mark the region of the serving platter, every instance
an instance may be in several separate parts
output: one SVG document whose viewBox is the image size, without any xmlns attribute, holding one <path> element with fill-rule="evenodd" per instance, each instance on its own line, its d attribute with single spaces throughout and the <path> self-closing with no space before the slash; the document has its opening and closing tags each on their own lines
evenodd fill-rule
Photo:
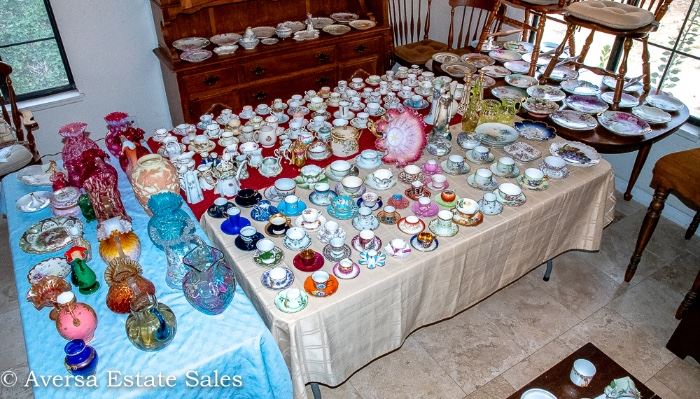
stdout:
<svg viewBox="0 0 700 399">
<path fill-rule="evenodd" d="M 651 131 L 649 124 L 645 121 L 630 113 L 618 111 L 605 111 L 597 117 L 601 125 L 613 133 L 623 136 L 640 136 Z"/>
<path fill-rule="evenodd" d="M 631 94 L 623 93 L 620 100 L 619 107 L 624 108 L 630 108 L 639 105 L 639 99 Z M 611 105 L 613 104 L 613 100 L 614 92 L 608 91 L 600 95 L 600 98 L 607 103 Z"/>
<path fill-rule="evenodd" d="M 512 74 L 505 76 L 504 80 L 510 85 L 519 88 L 526 89 L 532 86 L 538 85 L 538 79 L 527 75 L 516 73 L 517 74 Z"/>
<path fill-rule="evenodd" d="M 25 253 L 42 254 L 54 252 L 64 247 L 72 242 L 75 237 L 71 234 L 71 230 L 78 229 L 72 233 L 82 234 L 83 228 L 82 222 L 77 218 L 70 216 L 58 216 L 41 220 L 26 230 L 20 239 L 19 246 Z"/>
<path fill-rule="evenodd" d="M 564 100 L 564 104 L 568 107 L 576 111 L 581 112 L 592 114 L 597 114 L 605 111 L 609 108 L 608 104 L 597 97 L 592 96 L 576 95 L 570 95 Z"/>
<path fill-rule="evenodd" d="M 553 138 L 556 136 L 555 129 L 543 122 L 528 120 L 515 122 L 515 128 L 521 136 L 526 139 L 536 141 L 545 141 Z"/>
<path fill-rule="evenodd" d="M 550 154 L 561 157 L 567 163 L 575 166 L 588 167 L 598 164 L 601 158 L 599 153 L 593 148 L 585 144 L 579 142 L 565 141 L 560 142 L 555 142 L 550 145 Z"/>
<path fill-rule="evenodd" d="M 642 105 L 632 108 L 632 113 L 636 116 L 644 120 L 648 123 L 653 124 L 661 124 L 670 122 L 672 120 L 672 116 L 667 112 L 658 108 L 646 105 Z"/>
<path fill-rule="evenodd" d="M 597 120 L 589 114 L 572 110 L 561 110 L 555 112 L 550 115 L 550 119 L 557 125 L 571 130 L 584 131 L 595 129 L 598 125 Z"/>
<path fill-rule="evenodd" d="M 491 88 L 491 93 L 497 98 L 501 100 L 508 99 L 520 102 L 528 97 L 526 91 L 520 88 L 515 87 L 511 86 L 499 86 Z"/>
</svg>

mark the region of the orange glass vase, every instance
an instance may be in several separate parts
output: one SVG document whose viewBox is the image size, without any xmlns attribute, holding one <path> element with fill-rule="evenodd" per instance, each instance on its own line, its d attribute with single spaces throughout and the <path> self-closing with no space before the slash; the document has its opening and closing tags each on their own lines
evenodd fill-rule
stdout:
<svg viewBox="0 0 700 399">
<path fill-rule="evenodd" d="M 105 271 L 105 281 L 110 286 L 106 300 L 107 307 L 115 313 L 129 313 L 132 300 L 139 295 L 147 294 L 154 295 L 156 291 L 154 284 L 141 275 L 142 270 L 139 264 L 131 259 L 126 257 L 119 257 L 111 261 Z"/>
</svg>

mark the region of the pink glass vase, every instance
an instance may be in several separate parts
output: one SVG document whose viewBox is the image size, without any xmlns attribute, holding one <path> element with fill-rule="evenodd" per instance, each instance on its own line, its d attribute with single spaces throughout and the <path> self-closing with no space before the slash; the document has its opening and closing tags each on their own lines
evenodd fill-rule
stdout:
<svg viewBox="0 0 700 399">
<path fill-rule="evenodd" d="M 60 294 L 57 298 L 58 314 L 56 320 L 56 327 L 60 335 L 67 340 L 82 339 L 87 343 L 93 338 L 95 330 L 97 326 L 97 318 L 95 312 L 89 305 L 82 303 L 76 301 L 75 296 L 71 291 L 67 291 Z"/>
<path fill-rule="evenodd" d="M 123 131 L 133 123 L 130 119 L 128 113 L 118 111 L 107 114 L 104 119 L 107 124 L 108 131 L 105 137 L 105 141 L 107 149 L 114 157 L 120 157 L 122 144 L 121 137 Z"/>
<path fill-rule="evenodd" d="M 91 150 L 85 153 L 82 160 L 83 167 L 82 186 L 89 196 L 97 219 L 99 222 L 116 217 L 131 220 L 125 211 L 118 188 L 118 175 L 116 169 L 104 160 L 107 155 L 102 150 L 97 151 Z"/>
<path fill-rule="evenodd" d="M 81 187 L 82 165 L 81 157 L 84 152 L 90 149 L 99 149 L 96 143 L 85 135 L 87 124 L 83 122 L 75 122 L 66 125 L 60 128 L 59 133 L 63 138 L 64 147 L 62 153 L 63 166 L 67 173 L 69 184 L 75 187 Z"/>
</svg>

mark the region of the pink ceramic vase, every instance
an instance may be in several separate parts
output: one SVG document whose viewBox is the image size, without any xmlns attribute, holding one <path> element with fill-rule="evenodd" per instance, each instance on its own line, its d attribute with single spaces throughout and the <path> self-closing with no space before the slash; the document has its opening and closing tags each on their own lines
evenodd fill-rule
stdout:
<svg viewBox="0 0 700 399">
<path fill-rule="evenodd" d="M 95 330 L 97 326 L 97 318 L 95 312 L 89 305 L 82 303 L 76 301 L 75 296 L 71 291 L 67 291 L 60 294 L 57 298 L 58 314 L 56 320 L 56 327 L 60 335 L 67 340 L 82 339 L 87 343 L 93 338 Z"/>
</svg>

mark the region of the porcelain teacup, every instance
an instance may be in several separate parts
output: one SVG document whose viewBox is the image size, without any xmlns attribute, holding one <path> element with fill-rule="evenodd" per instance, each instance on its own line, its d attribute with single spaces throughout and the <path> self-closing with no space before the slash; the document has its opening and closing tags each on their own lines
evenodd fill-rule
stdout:
<svg viewBox="0 0 700 399">
<path fill-rule="evenodd" d="M 484 146 L 480 145 L 474 147 L 471 152 L 471 155 L 474 160 L 483 161 L 487 161 L 489 158 L 490 153 L 488 148 Z"/>
<path fill-rule="evenodd" d="M 587 387 L 590 383 L 595 375 L 597 371 L 595 365 L 590 361 L 585 359 L 579 358 L 573 362 L 572 368 L 570 372 L 570 378 L 571 382 L 580 387 Z M 626 398 L 624 395 L 619 398 Z"/>
<path fill-rule="evenodd" d="M 368 115 L 378 115 L 380 112 L 380 104 L 377 102 L 369 102 L 366 107 Z"/>
<path fill-rule="evenodd" d="M 279 285 L 284 283 L 286 279 L 287 273 L 285 269 L 282 267 L 278 266 L 269 270 L 268 275 L 271 281 L 274 285 Z"/>
<path fill-rule="evenodd" d="M 348 82 L 345 80 L 339 80 L 337 84 L 337 91 L 342 93 L 343 92 L 348 88 Z"/>
<path fill-rule="evenodd" d="M 258 115 L 267 115 L 271 113 L 269 106 L 266 104 L 265 104 L 262 103 L 257 105 L 255 110 Z"/>
<path fill-rule="evenodd" d="M 360 189 L 362 185 L 362 179 L 356 176 L 346 176 L 341 180 L 341 184 L 344 190 L 348 193 L 352 194 L 357 193 Z"/>
<path fill-rule="evenodd" d="M 439 174 L 435 174 L 431 176 L 431 183 L 433 188 L 440 190 L 446 187 L 447 183 L 447 178 L 445 175 Z"/>
<path fill-rule="evenodd" d="M 424 188 L 424 184 L 420 180 L 416 180 L 416 181 L 411 182 L 411 188 L 409 189 L 411 193 L 415 196 L 423 196 L 424 192 L 423 193 Z"/>
<path fill-rule="evenodd" d="M 359 243 L 361 247 L 365 249 L 374 241 L 375 237 L 375 233 L 371 230 L 365 229 L 366 230 L 361 230 L 359 234 Z"/>
<path fill-rule="evenodd" d="M 213 208 L 212 213 L 213 213 L 219 217 L 223 217 L 226 213 L 227 210 L 229 206 L 229 202 L 226 198 L 222 197 L 217 197 L 213 202 Z"/>
<path fill-rule="evenodd" d="M 365 207 L 372 208 L 376 205 L 379 198 L 379 196 L 375 193 L 371 192 L 367 192 L 362 195 L 362 203 Z"/>
<path fill-rule="evenodd" d="M 337 236 L 330 239 L 329 243 L 331 250 L 331 254 L 335 257 L 342 256 L 344 252 L 345 241 L 344 237 Z"/>
<path fill-rule="evenodd" d="M 412 95 L 409 102 L 412 107 L 417 107 L 421 106 L 423 102 L 423 98 L 421 95 L 415 94 L 413 95 Z"/>
<path fill-rule="evenodd" d="M 316 260 L 316 253 L 314 250 L 310 249 L 305 249 L 301 251 L 300 250 L 299 256 L 303 265 L 307 266 L 310 266 L 314 264 Z"/>
<path fill-rule="evenodd" d="M 362 78 L 356 77 L 358 78 L 352 78 L 351 80 L 350 87 L 357 90 L 358 89 L 362 89 L 360 88 L 364 87 L 364 83 Z"/>
<path fill-rule="evenodd" d="M 409 180 L 412 181 L 418 179 L 421 171 L 419 167 L 417 165 L 409 164 L 404 167 L 403 170 L 406 174 Z"/>
<path fill-rule="evenodd" d="M 338 263 L 338 267 L 341 272 L 345 273 L 349 273 L 352 271 L 353 267 L 354 264 L 352 260 L 348 258 L 342 258 Z"/>
<path fill-rule="evenodd" d="M 284 215 L 280 214 L 274 214 L 269 219 L 270 227 L 273 233 L 278 234 L 287 231 L 287 219 Z"/>
<path fill-rule="evenodd" d="M 427 212 L 430 208 L 432 201 L 429 197 L 419 197 L 418 200 L 418 207 L 421 212 Z"/>
<path fill-rule="evenodd" d="M 393 70 L 387 70 L 385 73 L 385 77 L 386 81 L 390 81 L 394 80 L 394 75 L 395 75 Z"/>
<path fill-rule="evenodd" d="M 286 231 L 285 236 L 285 241 L 290 248 L 295 249 L 302 247 L 304 241 L 307 236 L 306 232 L 303 228 L 299 227 L 291 227 Z"/>
<path fill-rule="evenodd" d="M 435 238 L 434 234 L 428 231 L 419 232 L 416 238 L 419 244 L 424 248 L 429 248 L 432 244 Z"/>
<path fill-rule="evenodd" d="M 390 85 L 390 89 L 395 92 L 402 90 L 402 85 L 400 81 L 398 80 L 392 80 Z M 410 90 L 410 87 L 409 88 Z M 410 95 L 410 92 L 409 93 Z"/>
<path fill-rule="evenodd" d="M 515 161 L 510 157 L 500 157 L 497 161 L 496 167 L 498 171 L 505 174 L 509 174 L 513 172 L 515 167 Z"/>
<path fill-rule="evenodd" d="M 471 199 L 466 198 L 460 198 L 457 202 L 455 209 L 460 213 L 464 215 L 472 215 L 478 212 L 479 208 L 478 203 Z"/>
<path fill-rule="evenodd" d="M 565 168 L 566 167 L 566 163 L 561 157 L 555 156 L 548 156 L 544 158 L 544 163 L 547 168 L 552 170 L 559 171 Z"/>
<path fill-rule="evenodd" d="M 493 173 L 488 169 L 484 168 L 480 168 L 475 172 L 475 176 L 474 179 L 477 184 L 481 186 L 486 186 L 490 184 L 493 180 Z"/>
<path fill-rule="evenodd" d="M 447 210 L 440 210 L 438 213 L 437 217 L 437 221 L 436 223 L 439 228 L 448 229 L 452 227 L 453 214 L 451 211 Z"/>
<path fill-rule="evenodd" d="M 299 202 L 300 202 L 299 198 L 295 195 L 287 195 L 284 199 L 285 206 L 288 213 L 292 213 L 293 214 L 297 212 L 299 208 Z"/>
<path fill-rule="evenodd" d="M 302 300 L 301 291 L 297 288 L 289 288 L 286 292 L 286 296 L 283 302 L 286 307 L 292 309 L 296 309 L 302 306 Z"/>
<path fill-rule="evenodd" d="M 402 239 L 401 238 L 397 238 L 390 241 L 390 245 L 394 253 L 398 254 L 408 252 L 409 250 L 408 243 Z"/>
<path fill-rule="evenodd" d="M 350 97 L 350 99 L 351 104 L 350 107 L 354 109 L 360 109 L 362 106 L 362 101 L 361 97 L 357 96 Z"/>
<path fill-rule="evenodd" d="M 240 117 L 244 119 L 248 119 L 252 118 L 255 114 L 252 106 L 250 105 L 246 105 L 242 107 L 242 112 L 240 113 Z"/>
<path fill-rule="evenodd" d="M 367 164 L 374 164 L 377 160 L 379 156 L 379 154 L 376 150 L 366 149 L 368 150 L 363 150 L 360 154 L 360 156 L 361 160 L 365 162 Z"/>
<path fill-rule="evenodd" d="M 352 165 L 348 161 L 342 160 L 335 160 L 330 165 L 330 169 L 334 176 L 341 178 L 347 176 L 351 169 Z"/>
<path fill-rule="evenodd" d="M 365 127 L 366 127 L 369 119 L 369 114 L 366 112 L 360 112 L 356 115 L 357 119 L 357 120 L 360 126 Z"/>
<path fill-rule="evenodd" d="M 329 273 L 322 270 L 317 271 L 312 273 L 311 277 L 313 281 L 314 285 L 316 289 L 322 291 L 326 289 L 330 277 Z"/>
<path fill-rule="evenodd" d="M 381 168 L 376 170 L 372 173 L 372 178 L 376 185 L 380 188 L 385 188 L 390 186 L 393 176 L 392 172 L 388 169 Z"/>
<path fill-rule="evenodd" d="M 432 159 L 430 159 L 425 163 L 424 168 L 427 172 L 431 173 L 435 173 L 439 170 L 439 166 L 436 160 Z"/>
<path fill-rule="evenodd" d="M 332 93 L 331 93 L 328 100 L 327 99 L 327 104 L 328 106 L 337 107 L 339 104 L 341 100 L 342 95 L 338 92 L 334 92 Z"/>
<path fill-rule="evenodd" d="M 259 252 L 258 256 L 263 263 L 269 264 L 274 262 L 275 255 L 273 251 L 275 247 L 274 242 L 269 239 L 265 238 L 260 240 L 256 243 L 256 247 Z"/>
<path fill-rule="evenodd" d="M 540 169 L 532 168 L 527 168 L 524 173 L 524 179 L 526 184 L 531 187 L 538 187 L 543 182 L 544 178 L 544 173 Z"/>
<path fill-rule="evenodd" d="M 512 183 L 503 183 L 499 185 L 498 191 L 501 197 L 507 201 L 514 201 L 518 200 L 522 193 L 522 189 L 518 186 Z"/>
<path fill-rule="evenodd" d="M 410 98 L 412 95 L 412 88 L 409 86 L 402 86 L 399 95 L 404 98 Z"/>
<path fill-rule="evenodd" d="M 420 220 L 417 216 L 413 215 L 409 215 L 404 219 L 406 224 L 410 227 L 413 228 L 419 227 L 420 225 Z"/>
<path fill-rule="evenodd" d="M 381 82 L 381 77 L 378 75 L 370 75 L 369 77 L 368 75 L 367 81 L 372 84 L 379 84 L 380 80 Z"/>
<path fill-rule="evenodd" d="M 308 208 L 303 211 L 301 215 L 304 222 L 309 223 L 313 223 L 317 221 L 320 215 L 320 214 L 319 210 L 312 208 Z"/>
<path fill-rule="evenodd" d="M 386 224 L 396 224 L 399 219 L 399 215 L 394 206 L 388 205 L 383 208 L 382 212 L 380 212 L 379 216 L 381 221 Z"/>
<path fill-rule="evenodd" d="M 274 183 L 274 189 L 280 196 L 285 197 L 291 195 L 295 193 L 296 183 L 293 179 L 289 178 L 279 178 Z"/>
<path fill-rule="evenodd" d="M 241 229 L 239 234 L 242 241 L 247 244 L 249 245 L 253 243 L 254 238 L 257 233 L 256 229 L 254 227 L 250 226 L 246 226 Z"/>
<path fill-rule="evenodd" d="M 441 192 L 440 196 L 441 200 L 447 203 L 449 203 L 453 202 L 456 198 L 456 193 L 452 190 L 445 190 Z"/>
</svg>

